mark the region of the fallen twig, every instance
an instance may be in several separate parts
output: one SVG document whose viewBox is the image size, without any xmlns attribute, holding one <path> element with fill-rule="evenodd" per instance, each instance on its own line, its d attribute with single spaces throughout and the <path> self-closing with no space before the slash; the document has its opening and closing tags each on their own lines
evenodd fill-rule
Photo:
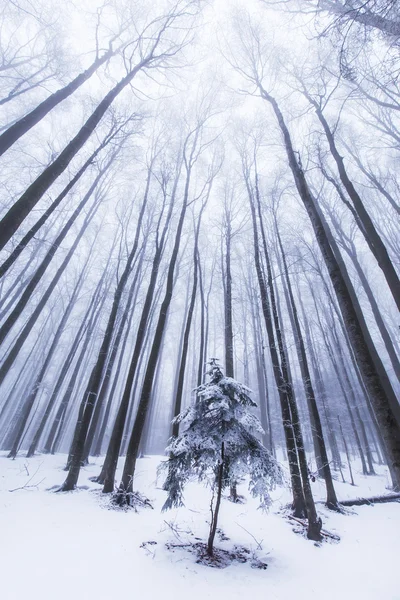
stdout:
<svg viewBox="0 0 400 600">
<path fill-rule="evenodd" d="M 256 539 L 254 535 L 241 525 L 239 523 L 235 522 L 235 523 L 253 538 L 257 545 L 257 549 L 262 550 L 262 544 L 263 540 L 260 542 Z"/>
</svg>

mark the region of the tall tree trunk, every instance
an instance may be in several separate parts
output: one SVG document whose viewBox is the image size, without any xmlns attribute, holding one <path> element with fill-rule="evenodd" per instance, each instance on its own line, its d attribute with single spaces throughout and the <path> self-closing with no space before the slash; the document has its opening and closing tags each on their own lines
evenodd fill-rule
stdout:
<svg viewBox="0 0 400 600">
<path fill-rule="evenodd" d="M 71 229 L 74 223 L 94 193 L 101 179 L 111 162 L 110 160 L 105 169 L 99 172 L 97 176 L 87 192 L 50 247 L 41 263 L 33 275 L 19 301 L 0 329 L 0 345 L 4 340 L 28 303 L 31 298 L 34 291 L 40 282 L 47 269 L 61 244 Z M 84 223 L 88 225 L 91 220 L 86 216 Z M 97 199 L 95 199 L 95 207 L 97 204 Z M 88 217 L 94 209 L 93 206 Z"/>
<path fill-rule="evenodd" d="M 115 476 L 128 410 L 132 395 L 132 389 L 138 369 L 139 360 L 142 352 L 153 301 L 160 265 L 164 250 L 167 233 L 170 225 L 179 177 L 180 168 L 178 168 L 173 188 L 169 209 L 163 229 L 159 241 L 157 236 L 157 243 L 153 261 L 149 284 L 137 331 L 135 345 L 129 367 L 120 404 L 118 409 L 106 455 L 105 461 L 101 472 L 97 480 L 100 483 L 104 483 L 103 493 L 109 493 L 114 490 Z M 164 208 L 167 195 L 164 188 Z"/>
<path fill-rule="evenodd" d="M 102 343 L 94 366 L 91 373 L 87 387 L 82 398 L 80 414 L 76 426 L 76 443 L 67 478 L 59 491 L 70 491 L 74 489 L 77 483 L 82 462 L 85 442 L 96 401 L 98 400 L 98 396 L 104 372 L 105 365 L 111 344 L 117 317 L 123 293 L 131 270 L 138 246 L 142 223 L 148 199 L 152 170 L 153 158 L 148 173 L 143 201 L 140 209 L 138 221 L 136 228 L 135 238 L 123 272 L 115 290 L 113 301 Z"/>
<path fill-rule="evenodd" d="M 131 304 L 141 269 L 142 261 L 140 261 L 131 285 L 125 307 L 117 331 L 111 350 L 104 376 L 99 393 L 85 443 L 83 455 L 83 463 L 87 464 L 90 452 L 98 425 L 101 412 L 107 393 L 113 368 L 117 355 L 122 337 L 127 317 L 131 308 Z M 143 259 L 143 252 L 140 257 Z"/>
<path fill-rule="evenodd" d="M 189 346 L 189 339 L 191 328 L 197 293 L 198 279 L 198 266 L 197 262 L 198 258 L 198 239 L 200 228 L 200 222 L 201 216 L 200 214 L 195 233 L 195 244 L 193 254 L 193 282 L 190 300 L 186 320 L 183 339 L 182 350 L 180 355 L 180 359 L 177 386 L 174 401 L 174 418 L 181 412 L 183 389 L 187 358 Z M 179 423 L 173 423 L 172 430 L 172 436 L 176 438 L 179 434 Z"/>
<path fill-rule="evenodd" d="M 92 165 L 96 157 L 100 152 L 113 139 L 120 129 L 111 128 L 108 134 L 75 175 L 51 204 L 44 213 L 24 236 L 21 241 L 17 244 L 8 257 L 0 266 L 0 279 L 5 275 L 34 236 L 53 213 L 63 200 L 84 174 L 90 165 Z M 95 181 L 99 179 L 98 175 Z"/>
<path fill-rule="evenodd" d="M 312 415 L 312 424 L 315 428 L 315 433 L 318 440 L 318 448 L 321 454 L 323 475 L 325 482 L 327 494 L 327 498 L 326 503 L 329 508 L 338 509 L 338 503 L 333 483 L 320 417 L 313 386 L 304 343 L 299 321 L 296 304 L 294 298 L 288 270 L 286 258 L 277 224 L 275 220 L 275 226 L 277 238 L 282 258 L 285 278 L 286 282 L 294 328 L 293 332 L 294 334 L 303 383 L 310 414 Z"/>
<path fill-rule="evenodd" d="M 81 278 L 79 278 L 66 308 L 58 326 L 44 362 L 33 384 L 30 392 L 22 408 L 21 414 L 15 429 L 15 434 L 12 446 L 8 456 L 10 458 L 15 458 L 19 449 L 26 425 L 29 418 L 44 378 L 51 361 L 57 348 L 63 332 L 70 315 L 75 305 L 76 299 L 83 282 Z M 29 449 L 27 457 L 32 455 Z"/>
<path fill-rule="evenodd" d="M 54 182 L 66 169 L 72 160 L 93 133 L 102 118 L 117 96 L 128 86 L 139 71 L 152 63 L 154 57 L 152 51 L 110 90 L 87 120 L 73 139 L 67 145 L 59 155 L 37 178 L 27 189 L 8 211 L 0 222 L 0 251 L 7 244 L 27 216 Z"/>
<path fill-rule="evenodd" d="M 74 339 L 70 349 L 61 369 L 57 380 L 47 404 L 38 427 L 30 445 L 27 456 L 32 456 L 35 452 L 41 437 L 46 426 L 51 413 L 56 403 L 63 384 L 73 361 L 81 341 L 89 325 L 89 317 L 92 310 L 96 303 L 104 278 L 105 272 L 97 285 L 91 301 L 83 318 Z M 88 261 L 82 271 L 81 278 L 86 272 Z"/>
<path fill-rule="evenodd" d="M 353 204 L 354 210 L 352 211 L 363 235 L 371 251 L 375 257 L 385 277 L 390 290 L 399 310 L 400 310 L 400 280 L 398 276 L 384 244 L 354 185 L 349 177 L 342 158 L 337 148 L 333 134 L 318 103 L 305 92 L 306 97 L 314 107 L 318 118 L 324 130 L 329 146 L 332 155 L 336 163 L 341 181 L 347 193 Z"/>
<path fill-rule="evenodd" d="M 130 495 L 133 491 L 133 480 L 140 441 L 148 409 L 152 391 L 155 372 L 161 347 L 168 312 L 172 297 L 174 285 L 174 272 L 179 251 L 183 226 L 188 203 L 189 191 L 193 165 L 199 155 L 196 151 L 201 125 L 193 131 L 194 138 L 189 156 L 186 156 L 186 149 L 191 133 L 187 138 L 185 143 L 184 160 L 186 171 L 186 179 L 183 197 L 183 201 L 175 237 L 174 244 L 169 264 L 165 294 L 161 306 L 143 381 L 137 412 L 129 440 L 121 482 L 117 493 L 114 500 L 120 504 L 130 504 Z"/>
<path fill-rule="evenodd" d="M 272 365 L 273 372 L 279 397 L 289 465 L 291 479 L 293 499 L 293 506 L 294 515 L 301 518 L 305 516 L 306 512 L 306 508 L 298 460 L 295 437 L 293 431 L 291 414 L 288 399 L 285 392 L 286 388 L 286 383 L 283 379 L 277 352 L 272 320 L 271 309 L 268 293 L 262 270 L 259 247 L 259 240 L 255 209 L 254 204 L 253 191 L 250 185 L 249 176 L 244 165 L 244 173 L 246 186 L 248 193 L 253 225 L 253 239 L 255 263 L 260 292 L 262 308 L 267 332 Z"/>
<path fill-rule="evenodd" d="M 110 48 L 102 57 L 98 58 L 92 63 L 88 69 L 81 73 L 67 85 L 52 94 L 42 102 L 38 106 L 8 128 L 4 133 L 0 135 L 0 156 L 6 152 L 13 144 L 39 122 L 54 108 L 64 100 L 74 93 L 77 89 L 95 73 L 98 68 L 109 60 L 115 52 Z"/>
<path fill-rule="evenodd" d="M 39 302 L 21 331 L 12 347 L 9 351 L 0 369 L 0 385 L 4 380 L 15 361 L 24 343 L 35 324 L 57 284 L 75 252 L 76 249 L 92 219 L 97 209 L 95 204 L 86 217 L 80 230 L 71 247 Z M 12 326 L 11 321 L 7 320 L 2 329 L 4 339 L 6 332 Z M 29 300 L 29 296 L 25 296 L 24 302 Z M 12 321 L 15 322 L 14 316 Z"/>
<path fill-rule="evenodd" d="M 290 167 L 301 199 L 307 211 L 328 270 L 337 298 L 350 341 L 353 347 L 355 356 L 371 399 L 376 416 L 384 438 L 395 479 L 394 486 L 398 489 L 400 485 L 400 430 L 394 411 L 396 400 L 384 369 L 370 336 L 353 288 L 343 263 L 338 261 L 338 257 L 332 248 L 327 233 L 327 226 L 323 221 L 317 207 L 315 199 L 312 195 L 301 167 L 294 152 L 289 132 L 277 103 L 260 85 L 260 92 L 263 98 L 270 103 L 274 111 L 284 138 L 284 142 Z"/>
</svg>

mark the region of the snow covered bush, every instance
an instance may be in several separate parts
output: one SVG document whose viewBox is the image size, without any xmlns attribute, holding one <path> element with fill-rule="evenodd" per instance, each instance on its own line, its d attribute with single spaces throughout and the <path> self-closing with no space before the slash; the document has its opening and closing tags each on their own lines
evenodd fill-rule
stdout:
<svg viewBox="0 0 400 600">
<path fill-rule="evenodd" d="M 269 490 L 282 481 L 282 474 L 280 466 L 272 455 L 261 443 L 255 434 L 263 432 L 260 422 L 250 410 L 257 405 L 250 397 L 250 389 L 233 379 L 224 376 L 215 359 L 211 359 L 208 373 L 210 381 L 196 389 L 196 398 L 192 405 L 175 418 L 174 422 L 179 423 L 182 431 L 178 437 L 171 439 L 168 447 L 169 459 L 161 464 L 162 468 L 168 470 L 163 489 L 169 492 L 163 510 L 183 505 L 183 490 L 186 482 L 194 476 L 200 481 L 211 481 L 212 492 L 210 532 L 208 542 L 208 553 L 212 555 L 222 493 L 224 489 L 230 487 L 245 476 L 249 476 L 249 489 L 252 495 L 260 498 L 262 508 L 270 504 Z"/>
</svg>

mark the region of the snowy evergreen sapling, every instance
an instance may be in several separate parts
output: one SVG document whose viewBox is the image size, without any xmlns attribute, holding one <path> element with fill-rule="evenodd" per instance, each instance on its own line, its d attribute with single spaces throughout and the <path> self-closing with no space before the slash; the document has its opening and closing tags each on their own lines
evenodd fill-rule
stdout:
<svg viewBox="0 0 400 600">
<path fill-rule="evenodd" d="M 163 489 L 169 493 L 162 510 L 183 505 L 183 490 L 186 482 L 194 476 L 200 481 L 211 481 L 212 491 L 210 532 L 208 542 L 208 554 L 212 555 L 222 491 L 247 475 L 249 476 L 249 489 L 252 495 L 261 499 L 261 508 L 270 505 L 269 490 L 282 481 L 282 474 L 280 466 L 272 455 L 255 436 L 264 432 L 259 421 L 252 411 L 256 404 L 250 397 L 250 389 L 230 377 L 225 377 L 215 359 L 211 359 L 208 373 L 211 381 L 196 388 L 196 399 L 191 406 L 175 418 L 174 422 L 179 423 L 183 431 L 178 437 L 172 438 L 168 447 L 169 459 L 160 466 L 168 471 Z"/>
</svg>

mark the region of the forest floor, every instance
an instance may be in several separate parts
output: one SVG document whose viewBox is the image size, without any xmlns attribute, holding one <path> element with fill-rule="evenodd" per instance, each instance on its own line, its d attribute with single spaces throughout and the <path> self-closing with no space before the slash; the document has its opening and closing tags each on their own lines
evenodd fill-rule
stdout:
<svg viewBox="0 0 400 600">
<path fill-rule="evenodd" d="M 100 486 L 88 480 L 98 474 L 102 458 L 82 470 L 78 490 L 72 493 L 54 493 L 53 486 L 61 484 L 65 476 L 63 469 L 66 457 L 39 455 L 28 460 L 22 456 L 11 462 L 3 453 L 0 457 L 0 558 L 2 600 L 107 600 L 114 598 L 153 600 L 202 600 L 206 599 L 299 600 L 400 600 L 400 588 L 396 574 L 400 552 L 400 503 L 355 507 L 342 514 L 332 512 L 317 504 L 325 529 L 340 536 L 340 542 L 326 542 L 319 546 L 292 531 L 295 524 L 284 518 L 284 507 L 290 497 L 287 489 L 279 488 L 273 492 L 274 504 L 266 514 L 257 509 L 257 501 L 248 497 L 246 485 L 239 486 L 239 492 L 247 497 L 245 504 L 233 504 L 224 498 L 220 515 L 221 532 L 217 535 L 216 546 L 229 550 L 236 545 L 245 546 L 269 567 L 265 570 L 253 568 L 250 561 L 244 564 L 234 563 L 223 570 L 196 564 L 196 556 L 188 551 L 186 545 L 199 539 L 206 541 L 209 517 L 210 490 L 198 484 L 190 484 L 185 494 L 186 507 L 162 513 L 161 508 L 166 496 L 155 474 L 162 457 L 149 457 L 138 460 L 135 487 L 150 499 L 154 508 L 132 511 L 109 510 L 109 498 L 100 493 Z M 336 481 L 339 500 L 389 493 L 385 468 L 379 467 L 379 476 L 364 477 L 355 468 L 356 487 Z M 324 496 L 322 482 L 312 483 L 315 497 L 322 500 Z"/>
</svg>

